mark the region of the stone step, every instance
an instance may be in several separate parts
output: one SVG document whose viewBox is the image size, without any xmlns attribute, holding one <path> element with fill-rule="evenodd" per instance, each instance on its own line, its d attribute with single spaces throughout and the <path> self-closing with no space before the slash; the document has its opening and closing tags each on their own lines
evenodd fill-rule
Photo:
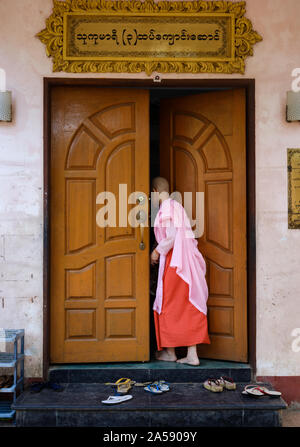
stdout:
<svg viewBox="0 0 300 447">
<path fill-rule="evenodd" d="M 255 398 L 241 394 L 246 383 L 237 383 L 237 389 L 233 391 L 225 390 L 220 393 L 213 393 L 205 389 L 201 383 L 170 383 L 171 391 L 158 395 L 144 391 L 143 387 L 135 387 L 129 392 L 134 396 L 131 400 L 111 407 L 100 402 L 115 393 L 112 388 L 102 383 L 63 383 L 64 390 L 60 393 L 47 388 L 43 389 L 40 393 L 34 394 L 27 390 L 20 395 L 13 407 L 16 411 L 16 423 L 17 427 L 110 427 L 255 427 L 273 427 L 280 426 L 280 412 L 287 406 L 282 398 L 274 398 L 267 396 Z M 265 385 L 271 388 L 270 383 Z"/>
<path fill-rule="evenodd" d="M 152 381 L 162 379 L 172 382 L 192 382 L 199 383 L 203 382 L 208 378 L 218 378 L 222 376 L 232 377 L 235 382 L 249 382 L 252 378 L 252 372 L 251 368 L 248 364 L 242 363 L 220 361 L 201 359 L 201 365 L 196 367 L 184 364 L 180 364 L 173 362 L 154 361 L 142 363 L 120 363 L 76 364 L 52 365 L 49 370 L 48 379 L 54 382 L 65 383 L 97 383 L 114 382 L 122 377 L 128 377 L 139 382 Z"/>
</svg>

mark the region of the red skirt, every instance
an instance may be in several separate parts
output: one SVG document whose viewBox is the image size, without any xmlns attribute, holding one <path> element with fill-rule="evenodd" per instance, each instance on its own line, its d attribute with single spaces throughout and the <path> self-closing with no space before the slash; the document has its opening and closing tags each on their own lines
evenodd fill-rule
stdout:
<svg viewBox="0 0 300 447">
<path fill-rule="evenodd" d="M 189 286 L 176 272 L 176 268 L 170 266 L 171 259 L 173 250 L 171 248 L 166 257 L 165 267 L 163 277 L 163 294 L 162 309 L 160 315 L 154 310 L 154 318 L 157 346 L 159 351 L 166 347 L 171 347 L 190 346 L 202 343 L 210 344 L 208 333 L 207 320 L 207 316 L 198 310 L 189 300 Z"/>
</svg>

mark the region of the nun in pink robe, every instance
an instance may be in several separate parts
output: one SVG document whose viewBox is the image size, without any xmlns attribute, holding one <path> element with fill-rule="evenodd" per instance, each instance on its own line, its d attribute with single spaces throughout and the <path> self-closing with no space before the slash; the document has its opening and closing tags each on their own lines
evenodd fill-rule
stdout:
<svg viewBox="0 0 300 447">
<path fill-rule="evenodd" d="M 197 242 L 192 231 L 189 220 L 183 207 L 176 201 L 170 198 L 163 201 L 157 214 L 154 224 L 155 237 L 158 244 L 156 250 L 160 255 L 157 287 L 155 300 L 153 306 L 156 337 L 158 351 L 168 347 L 191 346 L 202 343 L 210 344 L 207 325 L 207 306 L 208 290 L 205 277 L 206 269 L 205 262 L 197 247 Z"/>
</svg>

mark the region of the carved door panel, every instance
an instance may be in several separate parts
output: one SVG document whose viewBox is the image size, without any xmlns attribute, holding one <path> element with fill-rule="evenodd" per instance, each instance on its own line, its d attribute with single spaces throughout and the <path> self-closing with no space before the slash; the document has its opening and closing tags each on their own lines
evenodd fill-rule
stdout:
<svg viewBox="0 0 300 447">
<path fill-rule="evenodd" d="M 108 89 L 92 87 L 57 87 L 52 90 L 51 117 L 51 181 L 50 210 L 51 216 L 50 233 L 51 245 L 50 277 L 50 362 L 79 362 L 146 361 L 149 357 L 149 286 L 148 267 L 149 263 L 148 246 L 149 230 L 145 228 L 144 239 L 146 250 L 139 249 L 140 230 L 125 224 L 119 226 L 119 184 L 127 184 L 127 196 L 134 191 L 142 191 L 149 195 L 149 100 L 147 91 L 128 89 Z M 116 197 L 116 228 L 97 226 L 96 215 L 101 206 L 95 203 L 97 195 L 103 191 L 113 192 Z"/>
<path fill-rule="evenodd" d="M 246 227 L 246 160 L 245 137 L 245 94 L 243 89 L 214 92 L 161 101 L 161 175 L 169 179 L 172 192 L 176 190 L 180 192 L 189 191 L 193 192 L 193 212 L 191 217 L 195 220 L 195 191 L 204 191 L 204 235 L 198 239 L 198 248 L 206 259 L 207 269 L 207 280 L 209 288 L 208 313 L 208 321 L 211 345 L 203 345 L 198 347 L 199 356 L 211 358 L 247 362 L 247 336 Z"/>
</svg>

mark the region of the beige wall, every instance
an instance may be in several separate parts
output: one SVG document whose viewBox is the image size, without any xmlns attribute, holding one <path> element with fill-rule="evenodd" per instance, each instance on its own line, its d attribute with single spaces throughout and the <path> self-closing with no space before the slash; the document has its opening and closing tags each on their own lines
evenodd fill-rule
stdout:
<svg viewBox="0 0 300 447">
<path fill-rule="evenodd" d="M 257 375 L 299 375 L 300 354 L 292 350 L 292 330 L 300 326 L 299 298 L 300 282 L 300 230 L 287 230 L 287 191 L 286 148 L 291 147 L 300 147 L 300 123 L 285 123 L 286 91 L 291 89 L 291 72 L 296 67 L 300 67 L 300 29 L 299 24 L 300 0 L 247 0 L 247 15 L 264 40 L 254 47 L 254 57 L 247 59 L 246 75 L 227 75 L 228 78 L 256 78 L 256 98 L 257 256 Z M 52 73 L 52 64 L 45 54 L 45 48 L 34 35 L 44 27 L 46 18 L 51 14 L 52 0 L 0 0 L 0 66 L 6 70 L 8 89 L 13 91 L 13 123 L 0 123 L 0 327 L 15 327 L 26 328 L 26 377 L 42 375 L 42 306 L 43 186 L 43 77 L 78 77 L 83 75 L 70 75 L 63 73 Z M 198 78 L 220 78 L 224 75 L 170 75 L 167 77 Z M 145 78 L 145 74 L 135 75 L 97 75 L 83 77 L 120 77 Z"/>
</svg>

